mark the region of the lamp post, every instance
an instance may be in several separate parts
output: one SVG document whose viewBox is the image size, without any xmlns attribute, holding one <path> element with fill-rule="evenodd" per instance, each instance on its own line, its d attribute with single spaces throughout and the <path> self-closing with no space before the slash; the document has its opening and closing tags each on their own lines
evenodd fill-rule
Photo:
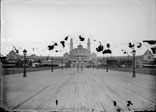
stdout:
<svg viewBox="0 0 156 112">
<path fill-rule="evenodd" d="M 98 71 L 98 62 L 96 57 L 97 69 Z"/>
<path fill-rule="evenodd" d="M 62 57 L 62 71 L 63 69 L 63 61 L 64 59 Z"/>
<path fill-rule="evenodd" d="M 23 51 L 24 57 L 24 61 L 23 65 L 24 69 L 23 73 L 23 77 L 27 77 L 26 74 L 26 56 L 27 50 L 25 48 Z"/>
<path fill-rule="evenodd" d="M 108 60 L 106 56 L 106 72 L 108 72 Z"/>
<path fill-rule="evenodd" d="M 129 56 L 128 54 L 127 63 L 127 67 L 129 67 Z"/>
<path fill-rule="evenodd" d="M 132 55 L 133 53 L 133 77 L 132 75 L 133 78 L 136 77 L 135 72 L 135 56 L 136 52 L 133 48 Z"/>
<path fill-rule="evenodd" d="M 93 63 L 93 70 L 94 68 L 94 61 Z"/>
<path fill-rule="evenodd" d="M 103 70 L 104 68 L 104 55 L 103 57 Z"/>
<path fill-rule="evenodd" d="M 52 56 L 51 61 L 52 61 L 51 72 L 53 72 L 53 58 Z"/>
<path fill-rule="evenodd" d="M 65 64 L 66 70 L 69 65 L 69 60 L 67 58 L 67 62 Z"/>
</svg>

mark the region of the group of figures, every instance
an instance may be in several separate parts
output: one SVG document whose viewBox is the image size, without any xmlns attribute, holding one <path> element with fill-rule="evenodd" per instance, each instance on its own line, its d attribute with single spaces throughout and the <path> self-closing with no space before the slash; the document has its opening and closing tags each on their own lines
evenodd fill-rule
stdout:
<svg viewBox="0 0 156 112">
<path fill-rule="evenodd" d="M 82 74 L 83 70 L 84 64 L 83 60 L 78 60 L 76 61 L 77 73 L 81 72 L 80 71 L 80 69 Z"/>
</svg>

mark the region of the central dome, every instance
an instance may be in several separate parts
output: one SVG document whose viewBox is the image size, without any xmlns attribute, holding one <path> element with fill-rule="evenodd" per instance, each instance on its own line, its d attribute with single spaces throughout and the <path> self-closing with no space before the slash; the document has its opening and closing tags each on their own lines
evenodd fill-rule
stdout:
<svg viewBox="0 0 156 112">
<path fill-rule="evenodd" d="M 78 48 L 83 48 L 83 46 L 82 45 L 78 45 Z"/>
</svg>

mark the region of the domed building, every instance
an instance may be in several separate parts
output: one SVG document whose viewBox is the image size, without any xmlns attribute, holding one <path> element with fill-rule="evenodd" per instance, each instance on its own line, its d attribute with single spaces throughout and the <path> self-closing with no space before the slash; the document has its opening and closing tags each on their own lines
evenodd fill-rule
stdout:
<svg viewBox="0 0 156 112">
<path fill-rule="evenodd" d="M 80 44 L 76 47 L 78 48 L 73 48 L 73 40 L 71 37 L 70 44 L 70 49 L 69 53 L 65 53 L 64 56 L 65 61 L 66 59 L 72 62 L 73 63 L 75 63 L 77 61 L 83 61 L 84 63 L 85 64 L 86 64 L 91 61 L 94 61 L 92 62 L 96 61 L 97 57 L 98 56 L 94 53 L 91 53 L 90 46 L 91 46 L 90 39 L 88 39 L 87 46 L 87 48 L 85 48 Z"/>
</svg>

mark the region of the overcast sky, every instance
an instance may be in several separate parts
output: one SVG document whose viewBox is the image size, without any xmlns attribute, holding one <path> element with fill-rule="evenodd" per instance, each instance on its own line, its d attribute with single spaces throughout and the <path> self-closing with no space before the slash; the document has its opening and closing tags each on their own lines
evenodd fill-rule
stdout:
<svg viewBox="0 0 156 112">
<path fill-rule="evenodd" d="M 129 51 L 127 42 L 131 42 L 136 43 L 141 42 L 144 40 L 155 40 L 156 36 L 156 5 L 155 0 L 2 0 L 1 7 L 2 7 L 1 22 L 2 27 L 1 32 L 1 51 L 4 56 L 15 46 L 20 50 L 20 54 L 22 54 L 22 51 L 25 47 L 28 51 L 28 55 L 34 53 L 38 55 L 62 55 L 62 53 L 57 53 L 49 52 L 47 48 L 48 45 L 52 44 L 52 40 L 58 42 L 64 39 L 68 34 L 70 38 L 74 38 L 74 48 L 81 42 L 78 42 L 78 35 L 82 35 L 86 38 L 91 38 L 91 48 L 92 52 L 96 52 L 95 48 L 99 44 L 96 42 L 100 41 L 104 44 L 107 43 L 111 43 L 112 55 L 123 55 L 121 48 Z M 149 48 L 145 43 L 142 48 L 137 51 L 137 54 L 143 54 L 145 50 Z M 67 41 L 65 50 L 63 50 L 63 53 L 69 51 L 69 40 Z M 86 46 L 86 41 L 80 44 Z M 97 41 L 93 41 L 95 38 Z M 61 47 L 57 48 L 61 50 Z M 99 52 L 98 55 L 102 55 Z"/>
</svg>

